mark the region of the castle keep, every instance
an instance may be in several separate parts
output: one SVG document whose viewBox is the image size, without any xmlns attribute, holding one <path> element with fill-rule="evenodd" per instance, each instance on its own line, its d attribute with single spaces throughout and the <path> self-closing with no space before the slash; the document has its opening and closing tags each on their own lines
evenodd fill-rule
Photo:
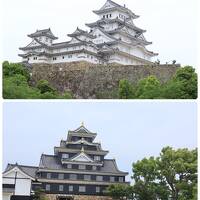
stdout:
<svg viewBox="0 0 200 200">
<path fill-rule="evenodd" d="M 145 31 L 134 24 L 134 20 L 140 17 L 134 13 L 124 5 L 124 7 L 110 0 L 109 0 L 98 10 L 92 11 L 100 18 L 95 22 L 86 24 L 86 26 L 90 28 L 89 32 L 78 28 L 71 34 L 67 34 L 72 40 L 60 43 L 53 42 L 58 38 L 53 35 L 51 29 L 38 30 L 34 33 L 28 35 L 33 41 L 25 47 L 19 49 L 23 51 L 23 53 L 18 55 L 22 57 L 22 61 L 32 63 L 43 63 L 50 64 L 80 61 L 86 61 L 91 63 L 100 64 L 116 63 L 124 65 L 143 65 L 152 64 L 151 58 L 159 54 L 147 50 L 146 46 L 153 43 L 147 41 L 144 36 Z"/>
<path fill-rule="evenodd" d="M 118 183 L 123 184 L 130 184 L 124 179 L 128 173 L 119 170 L 114 159 L 106 159 L 105 157 L 108 153 L 108 151 L 102 149 L 101 144 L 94 142 L 97 134 L 90 131 L 82 124 L 80 127 L 73 131 L 69 131 L 66 141 L 61 139 L 60 146 L 54 148 L 54 155 L 50 155 L 42 154 L 39 165 L 38 167 L 23 166 L 16 164 L 15 165 L 9 164 L 3 174 L 3 188 L 4 200 L 11 199 L 15 200 L 20 199 L 29 199 L 28 196 L 38 188 L 42 188 L 50 199 L 54 200 L 93 199 L 110 199 L 105 196 L 105 190 L 109 185 Z"/>
</svg>

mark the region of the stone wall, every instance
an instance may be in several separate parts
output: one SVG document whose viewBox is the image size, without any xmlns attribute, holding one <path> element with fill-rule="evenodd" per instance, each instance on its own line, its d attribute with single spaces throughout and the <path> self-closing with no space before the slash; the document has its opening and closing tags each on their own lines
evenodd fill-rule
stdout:
<svg viewBox="0 0 200 200">
<path fill-rule="evenodd" d="M 84 195 L 70 195 L 68 196 L 72 198 L 72 200 L 112 200 L 112 198 L 110 197 L 104 196 L 100 196 Z M 62 196 L 62 195 L 52 194 L 46 194 L 47 199 L 50 200 L 58 200 L 57 196 L 58 198 L 58 196 Z M 67 197 L 67 195 L 63 195 L 63 196 L 64 198 L 64 196 Z"/>
<path fill-rule="evenodd" d="M 114 64 L 104 65 L 97 65 L 85 62 L 74 62 L 70 63 L 48 64 L 32 64 L 32 83 L 35 84 L 38 80 L 45 79 L 49 81 L 52 85 L 62 93 L 66 91 L 71 91 L 75 98 L 82 98 L 87 99 L 92 98 L 96 98 L 97 93 L 107 91 L 111 91 L 118 88 L 119 82 L 122 79 L 126 79 L 133 83 L 137 83 L 141 79 L 146 77 L 150 75 L 155 75 L 161 82 L 165 82 L 171 78 L 175 73 L 179 65 L 163 65 L 141 66 L 126 66 Z"/>
</svg>

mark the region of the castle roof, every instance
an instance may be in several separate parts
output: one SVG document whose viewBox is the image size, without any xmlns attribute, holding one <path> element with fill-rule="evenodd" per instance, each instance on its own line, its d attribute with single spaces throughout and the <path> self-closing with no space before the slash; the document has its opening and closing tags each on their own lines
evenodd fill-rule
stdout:
<svg viewBox="0 0 200 200">
<path fill-rule="evenodd" d="M 54 40 L 57 39 L 58 39 L 58 38 L 54 36 L 50 28 L 48 29 L 36 30 L 36 32 L 28 35 L 28 37 L 35 38 L 36 37 L 45 36 L 50 38 Z"/>
<path fill-rule="evenodd" d="M 98 10 L 94 10 L 93 12 L 98 15 L 101 14 L 117 10 L 119 10 L 119 11 L 127 13 L 128 15 L 135 19 L 139 17 L 139 16 L 134 14 L 131 10 L 125 7 L 125 6 L 126 5 L 122 6 L 111 0 L 107 0 L 107 2 Z"/>
<path fill-rule="evenodd" d="M 39 171 L 42 171 L 46 169 L 51 170 L 62 170 L 64 172 L 72 171 L 72 169 L 67 169 L 66 168 L 66 167 L 62 165 L 62 163 L 58 160 L 56 156 L 48 155 L 44 155 L 44 153 L 41 157 L 40 163 L 39 166 Z M 85 170 L 83 173 L 86 173 L 86 172 L 87 171 L 87 173 L 97 173 L 101 174 L 105 173 L 106 174 L 116 174 L 127 175 L 128 173 L 121 171 L 118 168 L 115 160 L 113 159 L 105 159 L 104 161 L 104 165 L 99 169 L 101 170 L 95 171 L 90 171 Z M 79 170 L 74 170 L 73 168 L 73 170 L 77 172 Z M 80 171 L 79 171 L 80 173 L 82 172 Z"/>
<path fill-rule="evenodd" d="M 11 170 L 16 167 L 17 167 L 23 172 L 29 176 L 32 176 L 30 177 L 34 178 L 36 177 L 36 173 L 38 169 L 38 167 L 34 166 L 19 165 L 17 163 L 15 164 L 8 164 L 4 172 L 2 173 L 5 173 Z"/>
<path fill-rule="evenodd" d="M 143 33 L 147 31 L 142 29 L 134 25 L 129 23 L 126 21 L 121 20 L 121 19 L 117 17 L 114 19 L 101 19 L 95 22 L 91 23 L 88 23 L 85 25 L 91 28 L 99 26 L 102 24 L 109 24 L 117 22 L 118 23 L 122 25 L 124 25 L 129 28 L 138 32 L 139 32 Z"/>
<path fill-rule="evenodd" d="M 97 37 L 95 36 L 94 36 L 86 31 L 83 30 L 77 27 L 77 28 L 72 34 L 68 34 L 69 37 L 74 37 L 82 35 L 86 35 L 85 36 L 93 39 Z"/>
</svg>

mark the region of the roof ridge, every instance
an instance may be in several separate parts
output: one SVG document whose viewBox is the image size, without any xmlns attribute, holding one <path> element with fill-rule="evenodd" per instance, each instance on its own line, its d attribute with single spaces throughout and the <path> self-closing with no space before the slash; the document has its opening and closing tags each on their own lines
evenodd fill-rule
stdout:
<svg viewBox="0 0 200 200">
<path fill-rule="evenodd" d="M 57 157 L 54 155 L 46 154 L 42 154 L 42 156 L 46 156 L 53 157 Z"/>
<path fill-rule="evenodd" d="M 39 168 L 37 166 L 25 165 L 24 165 L 16 164 L 18 165 L 9 163 L 7 164 L 13 166 L 25 167 L 34 168 Z"/>
</svg>

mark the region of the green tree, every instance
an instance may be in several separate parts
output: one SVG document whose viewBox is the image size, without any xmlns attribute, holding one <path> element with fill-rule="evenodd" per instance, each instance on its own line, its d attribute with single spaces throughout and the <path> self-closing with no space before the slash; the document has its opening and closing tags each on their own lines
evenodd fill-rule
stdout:
<svg viewBox="0 0 200 200">
<path fill-rule="evenodd" d="M 135 182 L 134 189 L 136 196 L 138 200 L 154 200 L 158 199 L 165 200 L 169 199 L 176 200 L 191 200 L 196 199 L 197 173 L 197 149 L 194 150 L 182 149 L 175 150 L 170 147 L 167 147 L 162 149 L 160 156 L 156 158 L 152 157 L 148 159 L 146 158 L 133 164 L 133 178 Z"/>
<path fill-rule="evenodd" d="M 3 98 L 8 99 L 36 99 L 39 97 L 40 93 L 36 88 L 29 87 L 26 77 L 22 75 L 18 74 L 17 75 L 5 78 L 4 77 L 3 84 Z"/>
<path fill-rule="evenodd" d="M 174 77 L 168 82 L 164 85 L 162 95 L 163 93 L 163 98 L 172 99 L 196 99 L 198 95 L 197 94 L 198 81 L 197 80 L 197 74 L 195 73 L 195 69 L 190 66 L 188 66 L 178 69 Z"/>
<path fill-rule="evenodd" d="M 45 195 L 45 191 L 42 189 L 36 189 L 34 195 L 32 196 L 33 198 L 33 200 L 48 200 L 48 199 Z"/>
<path fill-rule="evenodd" d="M 56 93 L 56 90 L 52 87 L 50 85 L 48 81 L 46 80 L 42 80 L 38 81 L 36 88 L 37 87 L 41 92 L 41 94 L 48 93 L 46 92 L 54 94 Z"/>
<path fill-rule="evenodd" d="M 159 98 L 160 96 L 160 92 L 161 86 L 159 80 L 154 76 L 150 76 L 148 77 L 143 79 L 139 81 L 139 83 L 137 85 L 135 94 L 136 98 L 141 99 L 152 99 Z"/>
<path fill-rule="evenodd" d="M 129 82 L 128 80 L 122 79 L 124 80 L 120 80 L 119 85 L 119 98 L 122 99 L 133 99 L 134 97 L 134 91 L 133 87 Z"/>
<path fill-rule="evenodd" d="M 9 77 L 14 76 L 18 74 L 19 76 L 19 74 L 25 77 L 27 80 L 28 82 L 30 79 L 30 74 L 29 72 L 22 64 L 18 63 L 9 63 L 8 61 L 4 61 L 2 67 L 3 65 L 3 76 L 5 77 Z"/>
<path fill-rule="evenodd" d="M 133 196 L 133 187 L 128 185 L 122 184 L 114 184 L 110 185 L 108 188 L 107 186 L 106 195 L 107 195 L 113 198 L 114 199 L 118 200 L 131 199 Z"/>
</svg>

